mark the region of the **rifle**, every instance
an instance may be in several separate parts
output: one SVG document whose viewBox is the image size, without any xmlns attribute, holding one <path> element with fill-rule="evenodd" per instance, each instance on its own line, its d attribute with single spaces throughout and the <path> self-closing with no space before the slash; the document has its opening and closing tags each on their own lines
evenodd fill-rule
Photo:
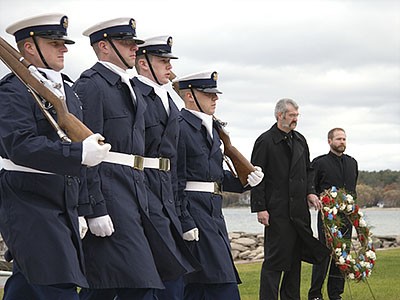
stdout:
<svg viewBox="0 0 400 300">
<path fill-rule="evenodd" d="M 24 83 L 44 114 L 59 136 L 64 141 L 71 141 L 78 142 L 82 141 L 87 137 L 93 134 L 91 130 L 86 127 L 81 121 L 68 111 L 65 98 L 54 83 L 43 76 L 35 66 L 34 66 L 6 41 L 0 37 L 0 58 L 9 69 Z M 57 113 L 57 123 L 46 109 L 41 99 L 43 99 L 53 105 Z"/>
<path fill-rule="evenodd" d="M 224 158 L 231 172 L 239 179 L 243 186 L 247 186 L 247 177 L 251 172 L 255 171 L 255 167 L 237 150 L 237 148 L 232 145 L 229 135 L 224 128 L 227 123 L 220 120 L 213 115 L 213 119 L 217 125 L 218 134 L 224 145 Z M 172 84 L 174 90 L 175 90 L 179 96 L 179 87 L 177 83 Z M 172 81 L 177 76 L 171 71 L 169 80 Z"/>
</svg>

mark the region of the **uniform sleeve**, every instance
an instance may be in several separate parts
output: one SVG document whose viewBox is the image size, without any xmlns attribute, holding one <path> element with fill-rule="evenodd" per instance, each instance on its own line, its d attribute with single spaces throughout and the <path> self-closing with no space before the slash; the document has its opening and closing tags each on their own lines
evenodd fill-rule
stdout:
<svg viewBox="0 0 400 300">
<path fill-rule="evenodd" d="M 2 104 L 0 111 L 0 121 L 1 157 L 10 159 L 16 164 L 43 171 L 64 175 L 79 176 L 82 167 L 81 163 L 82 157 L 82 143 L 78 142 L 62 142 L 57 135 L 55 131 L 34 101 L 31 94 L 28 93 L 26 87 L 20 82 L 16 78 L 2 81 L 0 88 L 0 97 Z"/>
<path fill-rule="evenodd" d="M 265 174 L 267 173 L 268 163 L 267 154 L 266 156 L 267 150 L 267 144 L 264 137 L 259 137 L 256 141 L 254 145 L 251 158 L 251 162 L 253 165 L 261 167 Z M 264 179 L 256 186 L 251 189 L 251 211 L 255 212 L 267 210 L 267 206 L 266 192 L 265 194 L 266 188 L 266 180 L 264 175 Z"/>
<path fill-rule="evenodd" d="M 245 190 L 242 185 L 239 178 L 235 177 L 230 171 L 226 170 L 224 170 L 224 177 L 222 185 L 223 187 L 223 191 L 237 193 L 243 193 Z"/>
<path fill-rule="evenodd" d="M 188 210 L 188 198 L 185 189 L 187 180 L 186 171 L 186 146 L 184 136 L 181 131 L 178 144 L 178 156 L 177 154 L 178 160 L 177 166 L 178 188 L 178 194 L 176 204 L 177 213 L 181 222 L 182 229 L 183 233 L 196 227 L 196 225 Z"/>
<path fill-rule="evenodd" d="M 74 91 L 77 93 L 83 104 L 83 121 L 93 132 L 103 134 L 103 123 L 104 125 L 103 114 L 102 98 L 101 89 L 89 78 L 85 77 L 81 77 L 73 86 Z M 91 207 L 91 213 L 88 217 L 95 217 L 107 214 L 107 210 L 105 200 L 101 190 L 101 183 L 99 171 L 99 166 L 95 166 L 87 169 L 86 176 L 87 180 L 88 202 Z"/>
</svg>

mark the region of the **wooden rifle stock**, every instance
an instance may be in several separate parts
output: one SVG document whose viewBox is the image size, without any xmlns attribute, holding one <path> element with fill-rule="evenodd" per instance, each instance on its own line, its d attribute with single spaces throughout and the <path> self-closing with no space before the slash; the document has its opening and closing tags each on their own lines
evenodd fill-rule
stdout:
<svg viewBox="0 0 400 300">
<path fill-rule="evenodd" d="M 67 135 L 72 141 L 77 142 L 83 141 L 84 139 L 93 134 L 91 130 L 85 126 L 82 122 L 69 112 L 66 103 L 65 98 L 57 96 L 56 94 L 39 79 L 32 74 L 30 68 L 38 70 L 15 49 L 2 38 L 0 36 L 0 58 L 5 64 L 27 87 L 33 95 L 35 97 L 41 96 L 40 97 L 53 105 L 57 113 L 57 124 L 54 119 L 50 120 L 51 116 L 43 107 L 40 103 L 41 108 L 52 125 L 57 130 L 56 126 L 58 125 L 61 129 L 65 131 Z"/>
<path fill-rule="evenodd" d="M 233 165 L 233 168 L 230 164 L 229 160 L 225 162 L 227 162 L 229 168 L 234 175 L 238 177 L 243 186 L 247 186 L 247 177 L 251 172 L 255 171 L 255 167 L 237 150 L 237 148 L 232 145 L 229 135 L 224 129 L 225 123 L 221 121 L 214 116 L 213 115 L 213 119 L 217 125 L 217 129 L 220 137 L 224 145 L 224 155 L 229 158 Z M 177 82 L 172 84 L 174 90 L 179 94 L 179 88 Z M 170 81 L 177 77 L 171 70 L 170 77 Z"/>
</svg>

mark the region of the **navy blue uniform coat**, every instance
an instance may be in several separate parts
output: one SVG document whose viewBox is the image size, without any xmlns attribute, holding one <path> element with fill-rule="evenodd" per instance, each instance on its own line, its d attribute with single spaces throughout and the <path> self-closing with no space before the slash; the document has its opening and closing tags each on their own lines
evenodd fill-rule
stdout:
<svg viewBox="0 0 400 300">
<path fill-rule="evenodd" d="M 30 283 L 44 285 L 71 283 L 84 287 L 88 285 L 84 275 L 84 265 L 78 226 L 78 215 L 77 211 L 80 186 L 80 176 L 87 169 L 81 165 L 82 155 L 82 143 L 62 143 L 54 130 L 25 86 L 18 78 L 11 74 L 6 76 L 0 83 L 0 157 L 11 159 L 16 164 L 57 174 L 53 175 L 1 170 L 0 175 L 0 230 L 12 256 L 23 274 Z M 68 110 L 79 118 L 82 118 L 81 103 L 65 81 L 67 77 L 63 76 Z M 48 111 L 56 118 L 55 110 L 52 108 Z"/>
<path fill-rule="evenodd" d="M 310 214 L 306 196 L 311 193 L 315 193 L 313 178 L 313 171 L 310 165 L 308 146 L 304 137 L 298 131 L 293 131 L 293 150 L 291 155 L 286 154 L 289 150 L 282 134 L 276 124 L 257 138 L 254 146 L 251 161 L 253 165 L 260 166 L 265 174 L 264 178 L 260 184 L 251 189 L 251 209 L 253 213 L 266 210 L 270 213 L 270 226 L 265 228 L 265 259 L 268 270 L 283 271 L 288 271 L 296 253 L 300 253 L 303 260 L 312 263 L 320 263 L 329 253 L 329 249 L 313 237 L 313 233 L 310 226 Z M 301 249 L 295 248 L 297 239 L 301 241 Z"/>
<path fill-rule="evenodd" d="M 93 217 L 108 213 L 113 221 L 115 232 L 109 237 L 96 237 L 89 232 L 83 241 L 84 250 L 86 259 L 87 276 L 91 288 L 162 288 L 163 286 L 154 261 L 149 243 L 146 237 L 142 221 L 143 214 L 148 214 L 148 204 L 144 180 L 144 172 L 123 165 L 108 163 L 101 163 L 98 167 L 88 168 L 88 186 L 90 197 L 95 204 Z M 135 105 L 133 101 L 128 86 L 122 82 L 120 76 L 108 69 L 100 63 L 96 63 L 92 68 L 82 73 L 74 85 L 74 89 L 82 100 L 83 104 L 84 121 L 92 131 L 101 133 L 112 146 L 112 151 L 130 154 L 144 155 L 144 118 L 145 104 L 135 86 L 132 86 L 137 96 Z"/>
<path fill-rule="evenodd" d="M 222 210 L 222 196 L 206 192 L 184 191 L 187 181 L 217 182 L 222 183 L 224 191 L 243 192 L 242 186 L 238 178 L 233 177 L 231 173 L 223 169 L 223 155 L 220 147 L 221 143 L 217 131 L 213 128 L 213 140 L 208 134 L 200 118 L 182 108 L 180 122 L 180 134 L 178 152 L 178 181 L 179 199 L 181 206 L 181 220 L 184 231 L 197 227 L 199 231 L 199 241 L 188 242 L 194 255 L 199 261 L 202 267 L 202 271 L 186 276 L 186 282 L 191 283 L 219 284 L 224 283 L 239 283 L 240 281 L 237 271 L 234 265 L 230 250 L 230 243 Z"/>
<path fill-rule="evenodd" d="M 177 161 L 177 149 L 179 134 L 179 125 L 178 123 L 179 111 L 177 107 L 170 96 L 168 96 L 170 111 L 168 116 L 162 103 L 152 87 L 142 82 L 138 79 L 134 77 L 134 83 L 139 89 L 147 105 L 145 116 L 145 156 L 156 158 L 161 157 L 170 158 L 171 170 L 167 172 L 154 169 L 145 169 L 146 180 L 145 180 L 149 201 L 149 205 L 150 217 L 153 223 L 163 238 L 170 251 L 175 254 L 175 258 L 181 265 L 180 271 L 175 274 L 163 274 L 163 280 L 172 280 L 188 272 L 193 272 L 199 267 L 198 263 L 191 254 L 182 237 L 182 229 L 176 208 L 177 186 L 177 175 L 176 171 Z"/>
</svg>

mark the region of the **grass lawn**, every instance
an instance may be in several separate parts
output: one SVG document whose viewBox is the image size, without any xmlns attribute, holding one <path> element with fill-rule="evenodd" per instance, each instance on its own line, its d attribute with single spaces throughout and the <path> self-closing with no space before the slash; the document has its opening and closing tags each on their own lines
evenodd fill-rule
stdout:
<svg viewBox="0 0 400 300">
<path fill-rule="evenodd" d="M 400 249 L 392 249 L 388 250 L 377 251 L 377 260 L 376 265 L 371 276 L 367 282 L 359 282 L 359 283 L 348 281 L 345 287 L 345 292 L 343 295 L 343 300 L 367 300 L 371 299 L 376 300 L 395 300 L 399 299 L 400 291 Z M 258 300 L 259 278 L 261 263 L 257 263 L 239 264 L 237 266 L 243 283 L 239 286 L 242 300 Z M 306 300 L 311 278 L 311 265 L 307 264 L 303 264 L 302 271 L 301 294 L 302 299 Z M 0 288 L 0 297 L 1 299 L 4 291 Z M 324 289 L 325 295 L 325 299 L 328 299 L 326 293 L 326 286 Z M 368 285 L 368 283 L 372 291 L 373 297 Z"/>
<path fill-rule="evenodd" d="M 357 283 L 353 281 L 347 281 L 345 287 L 345 291 L 343 295 L 343 300 L 365 300 L 374 299 L 379 300 L 383 299 L 388 300 L 395 300 L 400 299 L 400 249 L 385 250 L 377 251 L 377 260 L 373 272 L 367 282 L 361 282 Z M 258 300 L 259 276 L 261 268 L 261 263 L 250 263 L 248 264 L 241 264 L 237 265 L 241 278 L 243 283 L 239 286 L 242 300 Z M 307 299 L 308 289 L 310 285 L 311 277 L 311 265 L 304 262 L 302 267 L 301 288 L 301 299 Z M 324 286 L 324 299 L 328 299 L 326 292 L 326 286 Z M 368 283 L 372 291 L 373 297 L 371 294 Z"/>
</svg>

